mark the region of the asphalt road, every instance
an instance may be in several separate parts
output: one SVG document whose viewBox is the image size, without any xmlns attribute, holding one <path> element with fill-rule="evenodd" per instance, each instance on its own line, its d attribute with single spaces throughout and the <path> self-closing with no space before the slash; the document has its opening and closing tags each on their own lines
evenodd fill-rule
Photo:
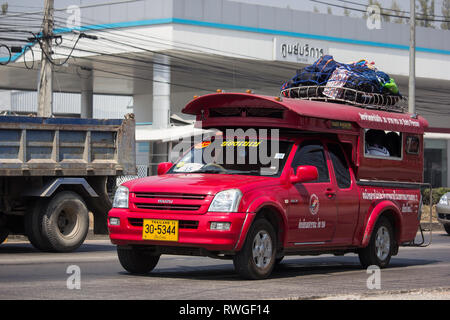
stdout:
<svg viewBox="0 0 450 320">
<path fill-rule="evenodd" d="M 434 233 L 432 246 L 425 248 L 401 248 L 398 256 L 393 257 L 389 268 L 381 270 L 380 289 L 368 290 L 367 279 L 372 275 L 360 267 L 357 256 L 353 254 L 338 257 L 327 255 L 312 257 L 287 257 L 276 269 L 270 279 L 259 281 L 244 281 L 235 274 L 231 261 L 197 257 L 173 256 L 162 256 L 156 268 L 151 274 L 144 276 L 133 276 L 123 270 L 117 258 L 115 248 L 108 240 L 88 240 L 78 251 L 67 254 L 38 253 L 28 242 L 10 242 L 0 246 L 0 299 L 160 299 L 164 300 L 231 299 L 247 300 L 266 299 L 288 299 L 320 297 L 348 294 L 363 294 L 395 290 L 411 290 L 435 288 L 450 288 L 450 236 L 442 232 Z M 68 273 L 67 268 L 73 265 L 79 267 L 79 283 L 74 277 L 77 273 Z M 80 285 L 79 289 L 68 289 L 68 279 L 70 286 Z"/>
</svg>

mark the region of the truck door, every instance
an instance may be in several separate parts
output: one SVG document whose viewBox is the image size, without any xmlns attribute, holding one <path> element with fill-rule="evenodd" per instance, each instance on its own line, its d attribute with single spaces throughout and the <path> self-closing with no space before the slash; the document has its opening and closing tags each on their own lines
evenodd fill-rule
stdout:
<svg viewBox="0 0 450 320">
<path fill-rule="evenodd" d="M 351 169 L 340 145 L 336 143 L 327 143 L 328 152 L 333 168 L 332 180 L 335 180 L 336 190 L 337 219 L 336 224 L 336 230 L 333 241 L 336 244 L 346 245 L 351 244 L 358 220 L 359 210 L 359 194 L 354 182 L 355 180 Z"/>
<path fill-rule="evenodd" d="M 335 186 L 331 183 L 329 166 L 323 145 L 320 141 L 314 140 L 306 140 L 299 145 L 291 165 L 295 173 L 299 165 L 311 165 L 317 167 L 319 176 L 317 180 L 311 182 L 294 184 L 290 189 L 290 196 L 288 210 L 289 233 L 288 237 L 288 241 L 296 245 L 317 244 L 321 244 L 332 240 L 336 225 L 337 214 Z"/>
</svg>

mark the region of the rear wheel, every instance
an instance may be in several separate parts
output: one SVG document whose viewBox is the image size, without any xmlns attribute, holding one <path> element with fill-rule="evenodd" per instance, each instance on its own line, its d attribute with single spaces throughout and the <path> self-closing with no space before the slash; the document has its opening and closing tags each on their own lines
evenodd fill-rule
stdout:
<svg viewBox="0 0 450 320">
<path fill-rule="evenodd" d="M 236 272 L 246 279 L 263 279 L 268 277 L 271 273 L 276 262 L 275 256 L 276 252 L 276 234 L 272 225 L 265 219 L 261 218 L 256 220 L 252 225 L 250 229 L 243 247 L 234 257 L 233 260 Z"/>
<path fill-rule="evenodd" d="M 137 248 L 125 248 L 118 245 L 117 250 L 119 260 L 123 268 L 127 271 L 133 274 L 146 274 L 152 271 L 156 266 L 160 258 L 160 254 L 155 254 L 146 250 L 141 249 Z"/>
<path fill-rule="evenodd" d="M 62 191 L 54 196 L 47 205 L 43 209 L 43 233 L 46 237 L 53 251 L 62 252 L 68 252 L 76 250 L 84 241 L 87 235 L 89 228 L 89 218 L 87 206 L 81 197 L 77 193 L 70 191 Z"/>
<path fill-rule="evenodd" d="M 392 226 L 388 219 L 384 217 L 380 217 L 376 224 L 371 236 L 371 238 L 367 247 L 360 249 L 358 253 L 361 264 L 364 268 L 366 268 L 372 265 L 375 265 L 381 268 L 387 267 L 390 261 L 393 252 L 394 246 L 394 242 L 393 231 Z"/>
<path fill-rule="evenodd" d="M 44 213 L 43 209 L 47 204 L 47 199 L 39 199 L 30 205 L 29 209 L 25 215 L 24 219 L 24 223 L 25 233 L 28 239 L 33 246 L 37 249 L 41 251 L 50 251 L 51 247 L 47 237 L 43 233 L 43 217 Z"/>
</svg>

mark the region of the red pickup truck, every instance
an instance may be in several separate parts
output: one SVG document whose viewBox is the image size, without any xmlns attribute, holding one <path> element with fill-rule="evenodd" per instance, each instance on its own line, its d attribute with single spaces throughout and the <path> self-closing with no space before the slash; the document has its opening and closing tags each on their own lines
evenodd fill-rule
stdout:
<svg viewBox="0 0 450 320">
<path fill-rule="evenodd" d="M 260 279 L 268 277 L 277 263 L 287 255 L 305 255 L 358 253 L 362 266 L 376 265 L 385 268 L 402 245 L 412 244 L 420 224 L 421 184 L 423 180 L 423 133 L 428 124 L 422 117 L 408 114 L 368 109 L 333 103 L 256 95 L 249 93 L 217 93 L 196 98 L 184 108 L 183 112 L 196 115 L 198 127 L 216 130 L 216 134 L 200 143 L 196 143 L 175 163 L 161 163 L 158 168 L 158 175 L 125 182 L 116 192 L 113 208 L 109 213 L 108 225 L 112 243 L 116 244 L 119 259 L 123 267 L 131 273 L 148 273 L 156 266 L 161 254 L 197 255 L 223 259 L 232 259 L 236 270 L 243 278 Z"/>
</svg>

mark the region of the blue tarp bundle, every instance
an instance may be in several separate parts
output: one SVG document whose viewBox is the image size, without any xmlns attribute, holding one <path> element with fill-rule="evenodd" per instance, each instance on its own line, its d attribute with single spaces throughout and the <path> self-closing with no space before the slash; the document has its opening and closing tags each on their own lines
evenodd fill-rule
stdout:
<svg viewBox="0 0 450 320">
<path fill-rule="evenodd" d="M 350 99 L 344 95 L 349 94 L 341 88 L 348 88 L 367 93 L 373 93 L 401 97 L 394 80 L 387 74 L 376 69 L 373 64 L 363 60 L 350 64 L 346 64 L 335 61 L 332 56 L 327 55 L 320 58 L 313 64 L 297 71 L 297 74 L 290 80 L 283 84 L 281 88 L 282 91 L 290 88 L 316 86 L 322 86 L 318 94 L 331 98 Z"/>
</svg>

